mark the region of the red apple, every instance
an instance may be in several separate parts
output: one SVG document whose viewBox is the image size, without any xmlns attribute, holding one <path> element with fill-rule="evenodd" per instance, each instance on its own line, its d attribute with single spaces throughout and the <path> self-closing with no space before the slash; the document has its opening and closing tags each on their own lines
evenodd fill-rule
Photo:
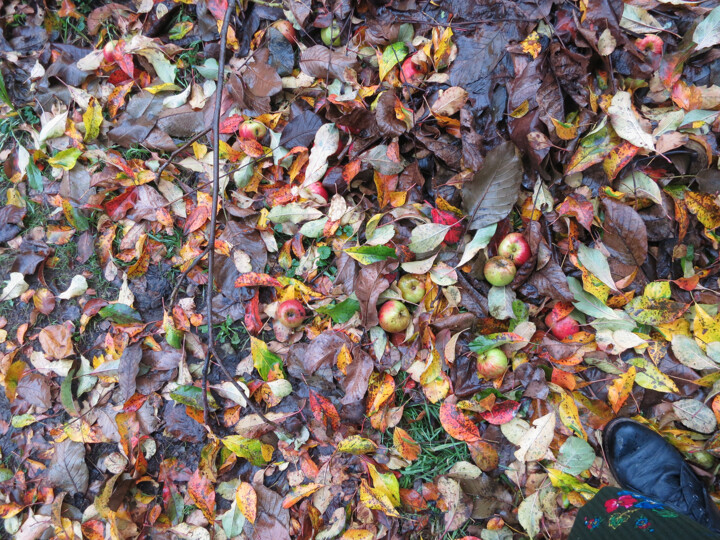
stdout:
<svg viewBox="0 0 720 540">
<path fill-rule="evenodd" d="M 319 182 L 315 182 L 304 187 L 308 192 L 312 194 L 314 200 L 317 200 L 318 202 L 327 203 L 329 199 L 328 193 L 324 186 Z"/>
<path fill-rule="evenodd" d="M 417 304 L 423 299 L 426 291 L 422 276 L 419 276 L 411 274 L 406 274 L 399 279 L 398 286 L 402 294 L 403 299 L 406 301 Z"/>
<path fill-rule="evenodd" d="M 520 266 L 530 259 L 531 255 L 531 251 L 528 243 L 522 234 L 518 233 L 510 233 L 500 243 L 498 247 L 498 254 L 513 261 L 515 265 Z"/>
<path fill-rule="evenodd" d="M 326 46 L 339 46 L 341 43 L 340 35 L 341 29 L 337 22 L 334 20 L 330 26 L 321 30 L 321 39 Z"/>
<path fill-rule="evenodd" d="M 297 42 L 297 38 L 295 30 L 293 26 L 289 21 L 285 20 L 279 20 L 274 22 L 271 26 L 278 30 L 289 42 L 293 44 Z"/>
<path fill-rule="evenodd" d="M 246 139 L 251 139 L 258 140 L 263 138 L 267 132 L 267 128 L 261 123 L 254 120 L 247 120 L 240 125 L 238 129 L 238 134 L 241 138 Z"/>
<path fill-rule="evenodd" d="M 477 364 L 477 370 L 478 376 L 488 379 L 494 379 L 501 376 L 507 370 L 508 364 L 508 358 L 502 350 L 498 349 L 492 349 L 490 350 L 478 355 Z"/>
<path fill-rule="evenodd" d="M 397 300 L 389 300 L 379 309 L 379 323 L 382 329 L 389 333 L 395 333 L 404 331 L 409 325 L 411 321 L 411 316 L 406 306 L 401 302 Z"/>
<path fill-rule="evenodd" d="M 512 282 L 516 273 L 516 268 L 511 260 L 501 256 L 496 256 L 488 260 L 484 267 L 484 275 L 486 279 L 491 285 L 500 287 L 505 286 Z"/>
<path fill-rule="evenodd" d="M 407 84 L 416 85 L 422 82 L 427 72 L 427 69 L 414 61 L 415 55 L 413 55 L 405 60 L 401 66 L 400 81 Z"/>
<path fill-rule="evenodd" d="M 546 316 L 545 321 L 546 324 L 553 335 L 560 340 L 563 340 L 571 336 L 580 330 L 579 324 L 575 320 L 568 316 L 558 318 L 556 310 L 554 310 Z"/>
<path fill-rule="evenodd" d="M 277 309 L 276 318 L 285 326 L 289 328 L 296 328 L 301 325 L 306 315 L 305 307 L 297 300 L 286 300 L 281 303 Z"/>
<path fill-rule="evenodd" d="M 114 49 L 115 51 L 115 42 L 111 40 L 107 42 L 103 49 L 103 55 L 106 62 L 110 64 L 115 62 Z"/>
</svg>

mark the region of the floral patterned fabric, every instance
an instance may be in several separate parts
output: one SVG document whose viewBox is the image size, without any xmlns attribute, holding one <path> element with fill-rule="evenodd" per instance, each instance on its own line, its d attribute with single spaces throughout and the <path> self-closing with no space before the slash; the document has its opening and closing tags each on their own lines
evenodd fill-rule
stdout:
<svg viewBox="0 0 720 540">
<path fill-rule="evenodd" d="M 676 540 L 681 538 L 687 540 L 720 539 L 720 536 L 705 528 L 688 517 L 660 503 L 635 492 L 609 487 L 601 489 L 578 513 L 576 520 L 569 536 L 569 540 L 600 540 L 611 539 L 615 540 L 647 538 L 649 540 Z"/>
</svg>

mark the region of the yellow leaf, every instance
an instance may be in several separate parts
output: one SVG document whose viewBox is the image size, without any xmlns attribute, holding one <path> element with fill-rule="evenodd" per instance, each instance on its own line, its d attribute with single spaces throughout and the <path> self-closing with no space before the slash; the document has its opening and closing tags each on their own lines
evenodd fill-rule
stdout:
<svg viewBox="0 0 720 540">
<path fill-rule="evenodd" d="M 418 458 L 421 452 L 420 445 L 410 436 L 408 432 L 401 428 L 396 427 L 393 436 L 393 444 L 396 451 L 405 459 L 412 461 Z"/>
<path fill-rule="evenodd" d="M 372 490 L 363 478 L 359 490 L 360 502 L 365 505 L 368 509 L 381 511 L 390 517 L 401 517 L 394 508 L 391 501 L 383 494 Z"/>
<path fill-rule="evenodd" d="M 308 483 L 310 484 L 301 485 L 294 488 L 292 492 L 285 497 L 282 504 L 286 509 L 291 507 L 304 498 L 318 491 L 324 485 L 315 483 Z"/>
<path fill-rule="evenodd" d="M 337 357 L 337 366 L 340 371 L 345 375 L 347 375 L 347 367 L 351 364 L 353 359 L 349 350 L 347 346 L 343 345 L 340 350 Z"/>
<path fill-rule="evenodd" d="M 720 341 L 720 313 L 713 319 L 700 305 L 696 305 L 696 317 L 694 321 L 693 330 L 695 338 L 707 344 L 714 342 Z"/>
<path fill-rule="evenodd" d="M 89 102 L 88 108 L 83 115 L 83 121 L 85 128 L 85 134 L 84 141 L 90 141 L 95 139 L 98 137 L 103 119 L 102 110 L 101 106 L 93 96 Z"/>
<path fill-rule="evenodd" d="M 585 440 L 587 440 L 587 435 L 580 421 L 578 409 L 572 396 L 563 392 L 560 396 L 559 411 L 559 416 L 562 422 L 566 427 Z"/>
<path fill-rule="evenodd" d="M 385 497 L 391 502 L 393 507 L 400 506 L 399 484 L 397 478 L 392 472 L 386 473 L 379 473 L 373 464 L 368 464 L 368 468 L 373 482 L 373 492 L 377 495 L 381 495 Z"/>
<path fill-rule="evenodd" d="M 720 205 L 718 204 L 717 197 L 711 194 L 688 192 L 685 195 L 685 202 L 688 208 L 707 229 L 714 229 L 720 226 Z"/>
<path fill-rule="evenodd" d="M 635 366 L 631 366 L 626 373 L 619 376 L 608 388 L 608 400 L 614 412 L 617 413 L 627 399 L 632 389 L 635 380 L 636 370 Z"/>
<path fill-rule="evenodd" d="M 376 443 L 369 439 L 364 438 L 358 435 L 352 435 L 339 443 L 336 449 L 340 452 L 352 454 L 354 455 L 365 454 L 373 452 L 378 448 Z"/>
<path fill-rule="evenodd" d="M 350 529 L 352 530 L 345 531 L 339 540 L 375 540 L 375 535 L 369 531 L 360 529 Z"/>
<path fill-rule="evenodd" d="M 236 497 L 236 503 L 238 508 L 243 515 L 250 523 L 254 524 L 257 514 L 257 495 L 252 485 L 246 482 L 242 482 L 237 486 Z"/>
</svg>

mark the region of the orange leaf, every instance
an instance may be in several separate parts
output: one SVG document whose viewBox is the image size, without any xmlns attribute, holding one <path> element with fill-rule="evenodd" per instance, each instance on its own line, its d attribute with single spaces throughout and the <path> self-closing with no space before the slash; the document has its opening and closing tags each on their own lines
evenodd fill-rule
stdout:
<svg viewBox="0 0 720 540">
<path fill-rule="evenodd" d="M 476 441 L 480 439 L 480 435 L 477 426 L 453 403 L 446 401 L 442 405 L 439 412 L 439 418 L 445 431 L 454 438 L 468 442 Z"/>
<path fill-rule="evenodd" d="M 403 428 L 396 427 L 393 436 L 393 443 L 395 448 L 402 457 L 410 461 L 417 459 L 421 452 L 420 446 Z"/>
<path fill-rule="evenodd" d="M 236 497 L 236 503 L 239 510 L 247 520 L 254 524 L 257 514 L 257 495 L 252 485 L 246 482 L 242 482 L 237 486 Z"/>
<path fill-rule="evenodd" d="M 215 491 L 212 482 L 206 477 L 202 475 L 200 471 L 196 468 L 188 483 L 188 494 L 194 504 L 198 507 L 209 522 L 214 522 L 215 516 Z"/>
<path fill-rule="evenodd" d="M 262 273 L 248 272 L 249 273 L 242 274 L 235 280 L 235 287 L 265 286 L 280 287 L 282 286 L 278 280 L 267 274 Z"/>
<path fill-rule="evenodd" d="M 309 484 L 297 486 L 291 493 L 287 495 L 283 501 L 282 506 L 287 509 L 291 507 L 304 498 L 314 493 L 322 487 L 322 484 L 310 483 Z"/>
</svg>

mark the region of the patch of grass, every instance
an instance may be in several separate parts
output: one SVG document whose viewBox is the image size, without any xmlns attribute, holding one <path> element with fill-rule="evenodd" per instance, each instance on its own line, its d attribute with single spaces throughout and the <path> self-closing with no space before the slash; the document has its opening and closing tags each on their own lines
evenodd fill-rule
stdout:
<svg viewBox="0 0 720 540">
<path fill-rule="evenodd" d="M 173 234 L 167 234 L 163 232 L 159 233 L 148 233 L 148 237 L 163 244 L 167 250 L 166 258 L 172 258 L 173 255 L 179 254 L 184 242 L 184 238 L 181 230 L 177 229 L 173 229 Z"/>
<path fill-rule="evenodd" d="M 47 216 L 49 212 L 47 210 L 44 206 L 29 199 L 25 199 L 26 203 L 26 215 L 24 219 L 24 230 L 28 231 L 33 228 L 39 226 L 45 227 L 47 223 Z"/>
<path fill-rule="evenodd" d="M 152 154 L 149 150 L 141 146 L 137 145 L 133 145 L 125 151 L 125 158 L 129 160 L 132 159 L 141 159 L 146 160 L 150 158 Z"/>
<path fill-rule="evenodd" d="M 229 315 L 224 322 L 214 326 L 215 334 L 215 339 L 220 343 L 224 343 L 228 342 L 237 349 L 245 349 L 249 340 L 247 333 L 243 327 L 238 323 L 232 322 Z M 201 331 L 206 332 L 208 329 L 206 324 L 200 327 Z"/>
<path fill-rule="evenodd" d="M 399 485 L 403 488 L 411 488 L 415 481 L 429 482 L 439 475 L 444 474 L 458 461 L 472 461 L 469 451 L 465 442 L 456 440 L 449 436 L 442 426 L 439 419 L 439 405 L 426 402 L 421 404 L 413 404 L 406 406 L 403 420 L 400 424 L 421 447 L 421 454 L 411 465 L 403 469 Z"/>
</svg>

